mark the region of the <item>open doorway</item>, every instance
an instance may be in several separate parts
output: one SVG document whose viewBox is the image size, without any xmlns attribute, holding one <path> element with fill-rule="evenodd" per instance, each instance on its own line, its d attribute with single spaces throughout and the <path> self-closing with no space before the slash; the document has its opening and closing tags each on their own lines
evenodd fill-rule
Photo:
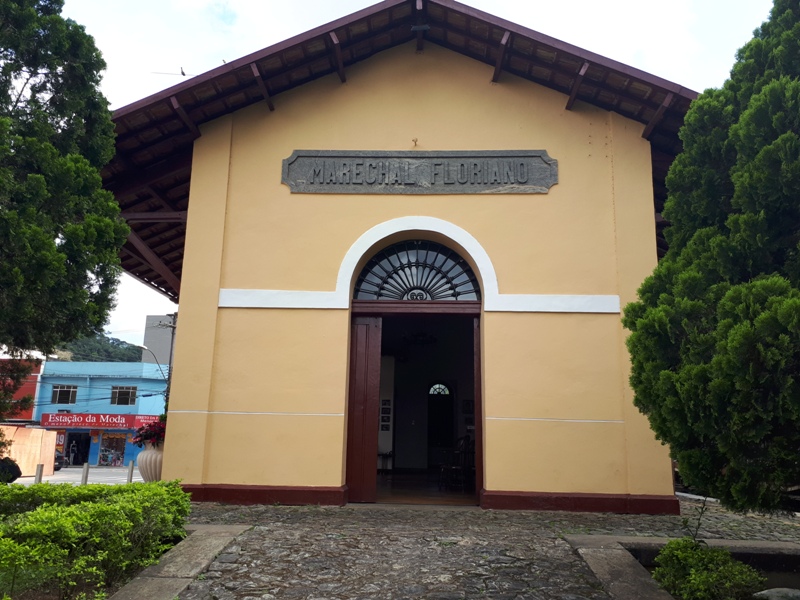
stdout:
<svg viewBox="0 0 800 600">
<path fill-rule="evenodd" d="M 346 479 L 349 502 L 477 503 L 477 493 L 482 485 L 480 394 L 480 334 L 481 295 L 476 277 L 469 263 L 451 248 L 429 239 L 399 241 L 377 251 L 358 275 L 353 291 L 347 426 Z"/>
<path fill-rule="evenodd" d="M 349 444 L 348 452 L 366 453 L 364 469 L 376 471 L 374 482 L 363 483 L 368 487 L 375 486 L 374 494 L 352 497 L 354 501 L 431 504 L 477 504 L 475 458 L 475 335 L 476 317 L 467 315 L 409 313 L 389 315 L 371 321 L 380 331 L 380 373 L 377 393 L 366 395 L 374 397 L 374 409 L 365 406 L 363 428 L 376 427 L 377 462 L 369 461 L 370 443 L 356 448 Z M 368 441 L 373 436 L 360 434 L 351 429 L 350 434 Z M 365 416 L 371 412 L 376 413 L 376 418 Z"/>
<path fill-rule="evenodd" d="M 67 433 L 66 448 L 66 455 L 70 466 L 80 466 L 88 461 L 91 442 L 91 437 L 89 432 L 84 432 L 76 431 Z"/>
</svg>

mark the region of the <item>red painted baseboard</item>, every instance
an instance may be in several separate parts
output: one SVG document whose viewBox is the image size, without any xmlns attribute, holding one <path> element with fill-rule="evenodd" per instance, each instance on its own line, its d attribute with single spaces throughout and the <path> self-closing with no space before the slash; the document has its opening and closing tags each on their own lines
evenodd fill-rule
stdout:
<svg viewBox="0 0 800 600">
<path fill-rule="evenodd" d="M 654 495 L 602 494 L 576 493 L 561 493 L 506 491 L 491 491 L 483 490 L 480 495 L 480 507 L 486 509 L 571 511 L 576 512 L 608 512 L 626 514 L 680 514 L 679 502 L 675 496 Z"/>
<path fill-rule="evenodd" d="M 607 512 L 627 514 L 680 514 L 679 502 L 675 496 L 607 494 L 494 491 L 481 490 L 480 507 L 486 509 L 521 510 L 541 510 L 587 512 Z M 347 503 L 347 487 L 256 486 L 216 484 L 182 484 L 182 488 L 191 495 L 194 502 L 219 502 L 232 504 L 332 505 L 341 506 Z"/>
<path fill-rule="evenodd" d="M 203 502 L 219 502 L 231 504 L 272 504 L 295 505 L 328 505 L 341 506 L 345 504 L 345 486 L 338 487 L 262 486 L 215 484 L 182 484 L 183 490 L 191 494 L 192 501 Z"/>
</svg>

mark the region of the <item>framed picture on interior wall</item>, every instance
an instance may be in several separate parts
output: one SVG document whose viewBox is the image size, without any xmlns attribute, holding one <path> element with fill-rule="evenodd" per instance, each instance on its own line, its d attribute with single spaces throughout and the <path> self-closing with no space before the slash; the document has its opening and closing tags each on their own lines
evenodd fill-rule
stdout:
<svg viewBox="0 0 800 600">
<path fill-rule="evenodd" d="M 381 431 L 390 431 L 390 425 L 388 424 L 381 424 Z"/>
<path fill-rule="evenodd" d="M 463 399 L 462 402 L 462 414 L 474 414 L 474 401 L 471 399 Z"/>
<path fill-rule="evenodd" d="M 381 416 L 381 423 L 390 423 L 391 416 Z"/>
<path fill-rule="evenodd" d="M 381 409 L 381 414 L 384 415 L 390 415 L 391 413 L 391 408 L 387 408 L 385 407 Z"/>
<path fill-rule="evenodd" d="M 381 406 L 384 407 L 390 407 L 391 405 L 391 400 L 389 399 L 383 399 L 381 402 Z"/>
</svg>

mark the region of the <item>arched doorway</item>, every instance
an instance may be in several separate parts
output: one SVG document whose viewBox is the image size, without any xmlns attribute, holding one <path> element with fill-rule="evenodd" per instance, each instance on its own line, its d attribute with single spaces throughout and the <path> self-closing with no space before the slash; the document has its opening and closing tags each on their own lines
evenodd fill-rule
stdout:
<svg viewBox="0 0 800 600">
<path fill-rule="evenodd" d="M 477 494 L 482 486 L 482 432 L 480 414 L 480 334 L 481 293 L 478 281 L 468 263 L 452 249 L 430 240 L 408 240 L 385 247 L 372 256 L 357 277 L 353 295 L 346 479 L 350 502 L 399 501 L 434 503 L 477 503 Z M 432 393 L 432 389 L 449 391 L 444 403 Z"/>
</svg>

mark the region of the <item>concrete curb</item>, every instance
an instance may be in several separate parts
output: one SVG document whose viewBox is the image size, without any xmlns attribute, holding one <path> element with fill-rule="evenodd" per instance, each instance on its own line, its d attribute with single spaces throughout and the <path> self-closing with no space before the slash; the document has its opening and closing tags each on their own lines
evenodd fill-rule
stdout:
<svg viewBox="0 0 800 600">
<path fill-rule="evenodd" d="M 247 525 L 191 525 L 186 528 L 190 533 L 187 537 L 163 555 L 158 563 L 147 568 L 110 598 L 113 600 L 140 600 L 144 598 L 151 600 L 172 600 L 190 584 L 197 575 L 205 571 L 217 555 L 240 534 L 252 527 Z"/>
<path fill-rule="evenodd" d="M 645 598 L 655 600 L 672 600 L 672 596 L 660 588 L 648 572 L 620 542 L 622 538 L 611 536 L 576 535 L 565 536 L 565 540 L 578 552 L 600 582 L 607 593 L 615 600 L 640 600 Z"/>
<path fill-rule="evenodd" d="M 647 570 L 634 555 L 635 554 L 649 563 L 669 540 L 668 538 L 598 535 L 569 535 L 564 538 L 581 556 L 609 594 L 615 600 L 638 600 L 642 598 L 657 600 L 671 600 L 672 596 L 660 589 Z M 719 539 L 704 540 L 709 546 L 726 548 L 741 559 L 745 555 L 749 558 L 746 562 L 755 566 L 776 566 L 781 563 L 796 568 L 800 563 L 800 545 L 792 542 L 746 541 Z"/>
</svg>

